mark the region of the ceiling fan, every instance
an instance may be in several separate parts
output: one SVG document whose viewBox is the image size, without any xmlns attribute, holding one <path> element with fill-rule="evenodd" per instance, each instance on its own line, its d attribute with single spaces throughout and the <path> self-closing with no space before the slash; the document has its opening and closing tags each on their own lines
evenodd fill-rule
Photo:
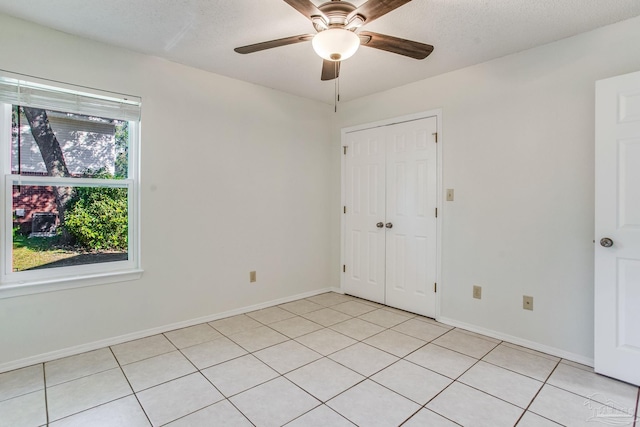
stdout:
<svg viewBox="0 0 640 427">
<path fill-rule="evenodd" d="M 314 49 L 323 59 L 321 80 L 331 80 L 339 77 L 340 62 L 353 55 L 360 45 L 390 52 L 420 60 L 425 58 L 435 49 L 431 45 L 368 31 L 355 32 L 361 27 L 405 4 L 412 0 L 369 0 L 358 7 L 344 0 L 331 0 L 317 7 L 309 0 L 283 0 L 288 4 L 309 19 L 312 23 L 317 33 L 313 34 L 303 34 L 239 47 L 234 49 L 237 53 L 246 54 L 297 43 L 311 41 Z"/>
</svg>

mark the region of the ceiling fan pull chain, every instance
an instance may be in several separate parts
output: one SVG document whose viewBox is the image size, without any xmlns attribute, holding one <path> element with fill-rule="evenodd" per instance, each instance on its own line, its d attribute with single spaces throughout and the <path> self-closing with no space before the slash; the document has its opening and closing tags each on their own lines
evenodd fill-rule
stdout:
<svg viewBox="0 0 640 427">
<path fill-rule="evenodd" d="M 337 105 L 340 101 L 340 87 L 338 69 L 339 65 L 339 61 L 335 61 L 334 64 L 334 77 L 335 75 L 334 84 L 334 112 L 337 112 Z"/>
<path fill-rule="evenodd" d="M 339 99 L 338 90 L 338 78 L 336 77 L 333 82 L 333 112 L 336 113 L 338 112 L 338 97 Z M 338 61 L 334 62 L 334 66 L 337 71 L 338 68 Z"/>
</svg>

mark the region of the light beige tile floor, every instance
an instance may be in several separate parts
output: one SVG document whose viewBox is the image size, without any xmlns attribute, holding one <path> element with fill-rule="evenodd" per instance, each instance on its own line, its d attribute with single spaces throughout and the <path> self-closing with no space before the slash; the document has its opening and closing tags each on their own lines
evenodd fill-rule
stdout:
<svg viewBox="0 0 640 427">
<path fill-rule="evenodd" d="M 633 386 L 595 374 L 591 368 L 519 346 L 440 324 L 433 320 L 349 296 L 328 293 L 249 313 L 166 333 L 0 374 L 0 427 L 22 427 L 253 426 L 339 427 L 344 426 L 543 426 L 633 426 L 638 409 L 639 389 Z"/>
</svg>

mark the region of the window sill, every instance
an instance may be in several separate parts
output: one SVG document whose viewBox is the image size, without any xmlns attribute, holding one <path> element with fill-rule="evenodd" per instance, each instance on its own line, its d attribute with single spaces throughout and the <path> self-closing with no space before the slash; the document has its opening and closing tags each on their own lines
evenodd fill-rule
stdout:
<svg viewBox="0 0 640 427">
<path fill-rule="evenodd" d="M 16 297 L 21 296 L 62 290 L 99 285 L 136 280 L 142 277 L 143 270 L 139 269 L 134 270 L 118 271 L 105 273 L 70 276 L 52 279 L 37 281 L 18 283 L 0 284 L 0 299 Z"/>
</svg>

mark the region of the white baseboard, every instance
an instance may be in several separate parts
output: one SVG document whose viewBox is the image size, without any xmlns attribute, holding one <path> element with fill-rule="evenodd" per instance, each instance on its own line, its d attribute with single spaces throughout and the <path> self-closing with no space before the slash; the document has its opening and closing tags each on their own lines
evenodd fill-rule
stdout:
<svg viewBox="0 0 640 427">
<path fill-rule="evenodd" d="M 224 312 L 183 321 L 149 329 L 79 345 L 8 362 L 0 364 L 0 373 L 9 371 L 74 355 L 150 336 L 166 332 L 241 314 L 274 306 L 328 292 L 333 292 L 342 293 L 341 288 L 331 287 L 326 288 L 269 301 Z"/>
<path fill-rule="evenodd" d="M 586 357 L 560 349 L 535 342 L 506 334 L 456 320 L 444 317 L 438 317 L 437 321 L 445 324 L 463 329 L 514 344 L 565 359 L 592 367 L 594 366 L 594 359 Z"/>
</svg>

